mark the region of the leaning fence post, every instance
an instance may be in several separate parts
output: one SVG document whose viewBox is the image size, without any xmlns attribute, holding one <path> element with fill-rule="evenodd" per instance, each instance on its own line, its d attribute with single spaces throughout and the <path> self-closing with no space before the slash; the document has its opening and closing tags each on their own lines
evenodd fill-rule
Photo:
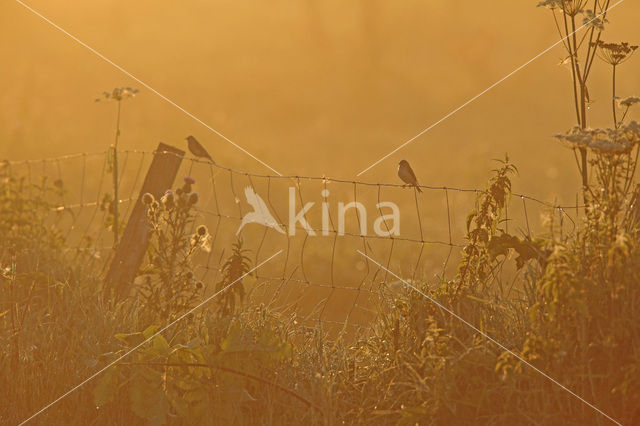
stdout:
<svg viewBox="0 0 640 426">
<path fill-rule="evenodd" d="M 149 240 L 148 222 L 146 208 L 142 203 L 141 197 L 148 192 L 158 199 L 172 186 L 185 153 L 184 151 L 163 143 L 159 143 L 130 217 L 123 232 L 114 256 L 104 280 L 105 293 L 116 298 L 122 298 L 127 286 L 133 282 L 146 252 Z"/>
</svg>

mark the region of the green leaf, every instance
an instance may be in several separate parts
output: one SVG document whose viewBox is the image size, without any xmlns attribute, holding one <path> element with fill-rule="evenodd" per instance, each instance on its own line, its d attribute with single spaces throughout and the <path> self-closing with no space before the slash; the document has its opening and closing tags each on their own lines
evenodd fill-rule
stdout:
<svg viewBox="0 0 640 426">
<path fill-rule="evenodd" d="M 156 335 L 152 340 L 151 352 L 160 356 L 167 357 L 171 354 L 171 349 L 168 343 L 165 338 L 161 335 Z"/>
<path fill-rule="evenodd" d="M 501 255 L 506 256 L 508 255 L 510 249 L 514 248 L 521 242 L 518 238 L 509 234 L 503 234 L 501 235 L 492 237 L 489 243 L 488 249 L 492 260 Z"/>
<path fill-rule="evenodd" d="M 162 387 L 163 383 L 161 375 L 158 371 L 148 368 L 142 367 L 131 381 L 129 392 L 132 411 L 141 418 L 146 420 L 151 424 L 158 425 L 162 425 L 166 424 L 166 417 L 168 404 Z"/>
<path fill-rule="evenodd" d="M 248 349 L 248 345 L 244 341 L 242 334 L 242 330 L 239 324 L 236 323 L 231 326 L 229 331 L 226 337 L 221 344 L 222 351 L 227 352 L 235 352 L 244 351 Z"/>
<path fill-rule="evenodd" d="M 138 332 L 134 333 L 119 333 L 114 336 L 126 344 L 130 347 L 134 347 L 142 343 L 145 339 L 142 333 Z"/>
<path fill-rule="evenodd" d="M 109 402 L 113 401 L 115 395 L 119 387 L 119 373 L 115 367 L 111 367 L 100 377 L 94 389 L 94 402 L 97 407 L 101 407 Z"/>
<path fill-rule="evenodd" d="M 179 418 L 184 419 L 190 419 L 190 414 L 189 403 L 181 397 L 177 396 L 169 397 L 169 401 L 172 407 L 173 407 Z"/>
<path fill-rule="evenodd" d="M 472 210 L 468 215 L 466 219 L 466 226 L 467 232 L 469 232 L 471 227 L 471 224 L 473 220 L 477 215 L 477 214 L 476 210 Z"/>
<path fill-rule="evenodd" d="M 156 333 L 159 328 L 159 326 L 157 325 L 152 325 L 143 331 L 143 335 L 145 339 L 148 339 Z"/>
</svg>

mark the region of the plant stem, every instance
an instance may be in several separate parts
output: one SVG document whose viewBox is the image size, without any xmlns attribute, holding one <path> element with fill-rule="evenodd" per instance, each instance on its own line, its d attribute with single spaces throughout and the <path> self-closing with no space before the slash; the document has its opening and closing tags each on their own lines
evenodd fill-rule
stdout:
<svg viewBox="0 0 640 426">
<path fill-rule="evenodd" d="M 567 45 L 567 49 L 571 61 L 571 65 L 573 85 L 574 102 L 576 113 L 576 118 L 579 125 L 581 121 L 578 98 L 577 87 L 578 79 L 576 75 L 576 63 L 577 55 L 572 46 L 571 42 L 571 38 L 569 38 L 569 33 L 566 15 L 563 14 L 563 18 L 564 24 L 565 34 L 560 34 L 566 38 Z"/>
<path fill-rule="evenodd" d="M 575 106 L 578 111 L 578 117 L 579 126 L 584 129 L 587 125 L 586 92 L 586 78 L 581 72 L 578 60 L 579 54 L 577 44 L 575 16 L 571 16 L 571 23 L 572 39 L 573 43 L 569 42 L 569 46 L 571 46 L 571 55 L 574 72 L 574 90 L 579 84 L 580 92 L 580 97 L 575 99 L 580 104 Z M 583 191 L 583 196 L 585 208 L 589 205 L 587 195 L 589 190 L 588 179 L 588 172 L 587 153 L 586 148 L 580 146 L 581 162 L 581 172 Z M 565 20 L 565 31 L 569 33 L 567 26 L 566 17 Z"/>
<path fill-rule="evenodd" d="M 118 106 L 117 111 L 116 130 L 115 141 L 113 149 L 113 185 L 114 189 L 113 212 L 113 223 L 114 243 L 114 247 L 117 247 L 119 236 L 119 224 L 118 205 L 119 201 L 118 186 L 118 156 L 117 151 L 120 132 L 121 101 L 119 100 L 117 104 Z"/>
<path fill-rule="evenodd" d="M 616 112 L 616 63 L 611 66 L 613 67 L 612 78 L 612 108 L 614 124 L 614 128 L 616 129 L 619 127 L 618 124 Z"/>
</svg>

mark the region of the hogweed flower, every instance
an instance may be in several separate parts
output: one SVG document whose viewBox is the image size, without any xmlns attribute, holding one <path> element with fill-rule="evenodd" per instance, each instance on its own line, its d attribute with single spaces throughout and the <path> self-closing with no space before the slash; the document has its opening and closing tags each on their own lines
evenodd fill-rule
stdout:
<svg viewBox="0 0 640 426">
<path fill-rule="evenodd" d="M 583 25 L 587 27 L 591 27 L 602 32 L 605 28 L 605 24 L 610 22 L 602 15 L 596 15 L 594 11 L 590 10 L 584 11 Z"/>
<path fill-rule="evenodd" d="M 553 10 L 562 8 L 562 0 L 543 0 L 545 1 L 540 1 L 537 5 L 537 7 L 542 7 L 547 8 Z"/>
<path fill-rule="evenodd" d="M 634 146 L 640 143 L 640 125 L 635 120 L 625 125 L 623 125 L 616 129 L 606 128 L 608 129 L 583 129 L 577 126 L 565 134 L 561 134 L 555 135 L 556 138 L 576 148 L 588 148 L 597 154 L 606 155 L 613 155 L 628 154 Z"/>
<path fill-rule="evenodd" d="M 133 98 L 140 90 L 130 87 L 116 87 L 110 92 L 105 91 L 102 95 L 104 97 L 95 99 L 95 102 L 99 102 L 103 100 L 105 101 L 109 100 L 113 100 L 118 102 L 126 99 Z"/>
<path fill-rule="evenodd" d="M 584 8 L 588 2 L 588 0 L 545 0 L 538 3 L 537 7 L 544 7 L 553 10 L 559 9 L 563 11 L 567 16 L 575 16 L 580 13 L 584 12 Z"/>
<path fill-rule="evenodd" d="M 630 97 L 623 98 L 617 97 L 616 100 L 618 104 L 619 107 L 624 108 L 629 108 L 636 104 L 640 103 L 640 97 L 636 96 L 628 96 Z"/>
<path fill-rule="evenodd" d="M 616 66 L 624 62 L 631 57 L 638 47 L 631 45 L 627 42 L 615 43 L 608 43 L 602 40 L 599 40 L 590 44 L 595 47 L 596 47 L 598 56 L 605 62 L 613 66 Z"/>
</svg>

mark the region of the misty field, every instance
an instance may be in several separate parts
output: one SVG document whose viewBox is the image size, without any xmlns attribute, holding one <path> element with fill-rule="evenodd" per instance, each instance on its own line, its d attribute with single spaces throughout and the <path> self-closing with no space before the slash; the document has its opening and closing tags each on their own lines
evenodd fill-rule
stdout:
<svg viewBox="0 0 640 426">
<path fill-rule="evenodd" d="M 640 141 L 636 23 L 628 18 L 639 6 L 600 0 L 546 0 L 498 14 L 484 6 L 447 3 L 392 5 L 373 0 L 338 7 L 336 2 L 235 6 L 223 1 L 188 6 L 136 4 L 127 15 L 100 2 L 51 19 L 46 5 L 0 5 L 1 16 L 21 15 L 6 27 L 16 34 L 55 34 L 50 51 L 20 51 L 34 40 L 24 37 L 0 50 L 17 58 L 2 73 L 0 148 L 0 424 L 85 425 L 362 424 L 435 425 L 640 424 L 640 184 L 637 177 Z M 165 31 L 172 18 L 180 24 L 165 43 L 167 56 L 190 66 L 177 78 L 178 65 L 158 66 L 154 82 L 126 69 L 146 64 L 135 45 Z M 515 67 L 504 55 L 485 66 L 499 40 L 519 40 L 514 16 L 536 13 L 531 31 L 504 52 L 537 72 L 511 88 L 504 72 Z M 110 19 L 105 45 L 64 31 L 74 16 L 95 18 L 96 34 L 104 27 L 98 16 Z M 111 73 L 106 77 L 87 65 L 81 76 L 66 43 L 73 43 Z M 529 65 L 539 41 L 553 60 Z M 474 99 L 477 74 L 490 75 L 488 90 Z M 128 45 L 128 60 L 112 62 L 110 47 Z M 401 53 L 429 41 L 429 58 Z M 153 12 L 139 28 L 129 21 L 147 8 Z M 502 23 L 483 28 L 476 16 L 489 16 Z M 458 19 L 460 34 L 453 35 L 446 17 Z M 432 17 L 433 25 L 422 28 L 422 15 Z M 457 61 L 476 71 L 469 78 Z M 54 81 L 74 81 L 64 90 Z"/>
</svg>

